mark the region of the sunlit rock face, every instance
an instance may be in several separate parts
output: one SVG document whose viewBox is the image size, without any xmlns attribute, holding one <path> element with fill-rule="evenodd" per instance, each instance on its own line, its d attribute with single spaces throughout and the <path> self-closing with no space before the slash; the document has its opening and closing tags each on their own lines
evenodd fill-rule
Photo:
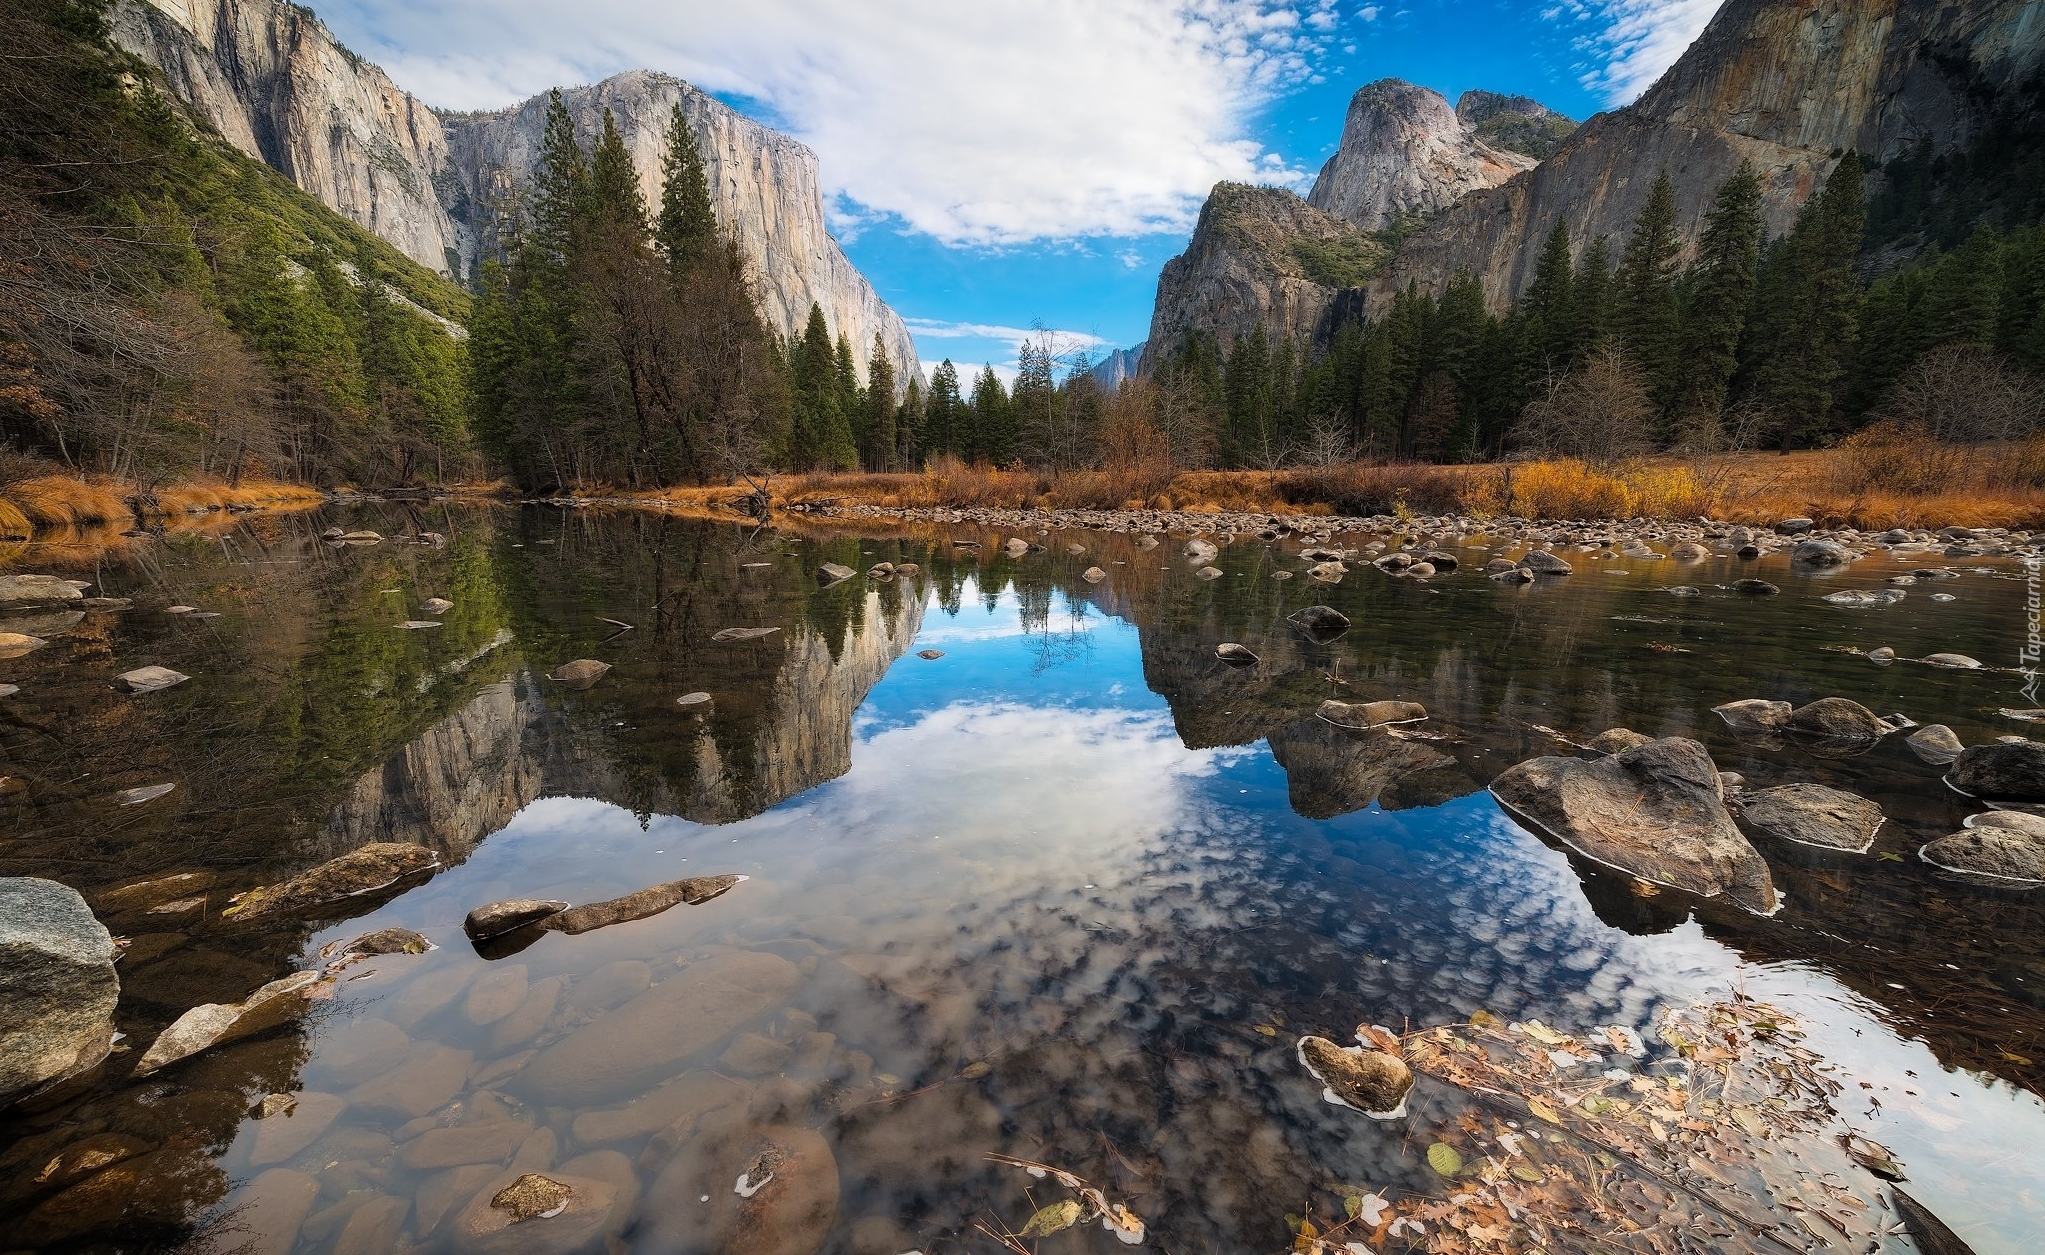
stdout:
<svg viewBox="0 0 2045 1255">
<path fill-rule="evenodd" d="M 1339 148 L 1323 167 L 1309 195 L 1308 204 L 1368 230 L 1381 230 L 1407 218 L 1429 216 L 1448 207 L 1470 192 L 1497 185 L 1537 164 L 1531 156 L 1492 147 L 1437 92 L 1395 79 L 1383 79 L 1359 89 L 1350 102 Z"/>
<path fill-rule="evenodd" d="M 1502 310 L 1530 281 L 1543 241 L 1560 216 L 1580 248 L 1600 236 L 1622 242 L 1659 173 L 1666 171 L 1676 188 L 1678 230 L 1690 248 L 1715 188 L 1747 159 L 1762 175 L 1766 229 L 1771 238 L 1787 232 L 1799 208 L 1849 148 L 1873 164 L 1889 161 L 1926 144 L 1938 153 L 1969 143 L 2045 60 L 2033 7 L 1979 0 L 1950 4 L 1921 0 L 1830 0 L 1820 5 L 1781 0 L 1730 0 L 1676 64 L 1634 104 L 1588 121 L 1536 168 L 1496 188 L 1474 193 L 1409 240 L 1369 284 L 1369 305 L 1379 311 L 1411 281 L 1435 292 L 1461 269 L 1478 277 L 1494 310 Z"/>
<path fill-rule="evenodd" d="M 439 113 L 396 85 L 383 71 L 342 46 L 310 10 L 275 0 L 118 0 L 111 17 L 116 42 L 159 70 L 168 91 L 236 148 L 280 170 L 325 205 L 375 233 L 427 268 L 465 276 L 492 240 L 498 207 L 512 187 L 530 180 L 536 168 L 547 98 L 543 93 L 510 110 L 473 114 Z M 661 152 L 672 108 L 679 103 L 700 147 L 718 221 L 737 241 L 765 319 L 780 334 L 800 334 L 813 302 L 821 308 L 830 331 L 850 341 L 860 377 L 877 334 L 904 381 L 917 364 L 913 341 L 902 321 L 851 263 L 828 229 L 816 155 L 801 143 L 752 121 L 677 78 L 634 70 L 563 94 L 586 143 L 593 142 L 608 107 L 630 149 L 649 205 L 659 204 Z"/>
</svg>

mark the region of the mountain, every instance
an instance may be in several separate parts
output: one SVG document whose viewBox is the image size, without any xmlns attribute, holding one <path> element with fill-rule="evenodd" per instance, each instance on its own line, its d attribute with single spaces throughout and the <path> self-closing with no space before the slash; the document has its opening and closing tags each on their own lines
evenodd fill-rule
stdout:
<svg viewBox="0 0 2045 1255">
<path fill-rule="evenodd" d="M 1160 275 L 1147 346 L 1176 346 L 1188 330 L 1210 334 L 1224 345 L 1260 326 L 1273 338 L 1313 335 L 1340 289 L 1361 285 L 1386 252 L 1371 233 L 1309 204 L 1289 190 L 1223 182 L 1215 187 L 1204 205 L 1186 251 L 1166 263 Z"/>
<path fill-rule="evenodd" d="M 1574 121 L 1526 96 L 1502 94 L 1471 89 L 1458 98 L 1455 111 L 1458 118 L 1471 127 L 1477 139 L 1494 149 L 1522 154 L 1538 161 L 1551 156 L 1577 125 Z"/>
<path fill-rule="evenodd" d="M 1146 342 L 1140 342 L 1126 349 L 1115 349 L 1093 366 L 1089 372 L 1100 388 L 1107 392 L 1113 392 L 1126 380 L 1133 378 L 1140 373 Z"/>
<path fill-rule="evenodd" d="M 800 336 L 813 301 L 822 307 L 829 330 L 850 340 L 862 381 L 869 347 L 878 332 L 902 381 L 918 368 L 914 343 L 902 320 L 879 296 L 829 233 L 817 157 L 806 146 L 747 118 L 680 79 L 647 71 L 630 71 L 591 86 L 563 90 L 563 100 L 584 136 L 600 134 L 604 109 L 609 109 L 633 159 L 648 206 L 659 204 L 661 156 L 672 108 L 679 103 L 704 157 L 706 177 L 720 224 L 737 236 L 767 325 L 787 336 Z M 483 240 L 490 236 L 492 205 L 508 186 L 530 179 L 536 171 L 548 97 L 543 93 L 508 111 L 444 116 L 449 156 L 439 180 L 454 216 Z"/>
<path fill-rule="evenodd" d="M 1763 176 L 1765 224 L 1771 237 L 1786 233 L 1798 209 L 1848 148 L 1878 165 L 1925 150 L 1944 154 L 1969 143 L 2036 83 L 2045 54 L 2036 5 L 1981 0 L 1728 0 L 1693 44 L 1638 102 L 1585 122 L 1533 170 L 1471 195 L 1409 238 L 1369 284 L 1368 307 L 1378 312 L 1410 281 L 1436 292 L 1461 269 L 1479 278 L 1492 309 L 1501 310 L 1530 282 L 1541 244 L 1560 216 L 1578 245 L 1602 235 L 1620 245 L 1660 171 L 1674 182 L 1686 252 L 1717 185 L 1748 159 Z"/>
<path fill-rule="evenodd" d="M 1495 148 L 1477 136 L 1476 122 L 1463 118 L 1439 93 L 1395 79 L 1383 79 L 1360 88 L 1351 99 L 1338 149 L 1322 169 L 1307 199 L 1309 205 L 1367 230 L 1380 230 L 1440 212 L 1475 190 L 1492 187 L 1534 166 L 1535 159 L 1520 152 Z"/>
<path fill-rule="evenodd" d="M 168 90 L 236 147 L 281 171 L 327 206 L 381 236 L 420 264 L 458 276 L 468 273 L 489 237 L 501 195 L 534 173 L 545 95 L 500 112 L 460 114 L 435 111 L 395 85 L 382 70 L 345 49 L 311 11 L 280 0 L 116 0 L 111 19 L 116 42 L 161 72 Z M 660 146 L 672 106 L 679 102 L 702 151 L 719 221 L 740 243 L 767 323 L 782 335 L 799 335 L 813 301 L 822 308 L 829 330 L 851 340 L 862 380 L 868 348 L 878 331 L 903 380 L 916 365 L 914 343 L 899 316 L 881 300 L 829 233 L 816 155 L 803 145 L 751 120 L 676 78 L 638 70 L 563 94 L 586 138 L 594 135 L 608 106 L 633 154 L 649 203 L 658 204 Z"/>
</svg>

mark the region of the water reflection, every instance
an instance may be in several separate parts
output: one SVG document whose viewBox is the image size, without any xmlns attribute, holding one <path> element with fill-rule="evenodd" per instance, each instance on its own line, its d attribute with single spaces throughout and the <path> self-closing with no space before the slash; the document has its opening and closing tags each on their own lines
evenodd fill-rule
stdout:
<svg viewBox="0 0 2045 1255">
<path fill-rule="evenodd" d="M 1394 1130 L 1364 1127 L 1319 1100 L 1290 1057 L 1293 1034 L 1458 1019 L 1479 1008 L 1566 1025 L 1644 1024 L 1655 1006 L 1741 982 L 1799 1004 L 1880 1105 L 1851 1112 L 1905 1155 L 1917 1185 L 1985 1251 L 2025 1249 L 2045 1229 L 2035 1170 L 1958 1143 L 1965 1128 L 2035 1139 L 2039 1105 L 1996 1077 L 2034 1082 L 2039 904 L 1950 886 L 1902 854 L 1964 812 L 1899 745 L 1841 761 L 1735 740 L 1704 713 L 1720 700 L 1838 694 L 1988 737 L 1998 677 L 1866 664 L 1827 645 L 1997 653 L 2021 590 L 1986 576 L 1960 581 L 1961 601 L 1885 618 L 1814 612 L 1796 581 L 1777 603 L 1668 596 L 1643 574 L 1501 589 L 1471 572 L 1426 584 L 1357 571 L 1337 587 L 1271 578 L 1300 565 L 1283 547 L 1236 541 L 1204 583 L 1167 547 L 1090 534 L 1014 559 L 982 531 L 876 537 L 741 531 L 653 517 L 528 512 L 351 516 L 387 543 L 336 551 L 307 519 L 211 545 L 148 547 L 95 576 L 136 610 L 88 617 L 0 677 L 24 690 L 0 709 L 0 773 L 28 785 L 0 799 L 0 870 L 72 883 L 127 937 L 121 1027 L 142 1043 L 196 1002 L 237 1000 L 331 942 L 389 925 L 419 929 L 442 948 L 360 964 L 302 1026 L 217 1049 L 137 1084 L 122 1053 L 99 1076 L 6 1117 L 0 1232 L 27 1246 L 261 1240 L 266 1250 L 476 1249 L 498 1179 L 523 1167 L 604 1183 L 609 1201 L 590 1226 L 648 1251 L 688 1241 L 694 1174 L 724 1172 L 727 1142 L 817 1128 L 838 1200 L 826 1234 L 787 1224 L 770 1250 L 938 1250 L 973 1246 L 975 1218 L 1028 1214 L 1017 1180 L 980 1160 L 988 1150 L 1052 1159 L 1113 1187 L 1172 1249 L 1276 1248 L 1330 1182 L 1430 1184 Z M 1764 784 L 1811 778 L 1864 792 L 1892 816 L 1873 854 L 1849 861 L 1765 849 L 1789 907 L 1772 921 L 1663 896 L 1572 861 L 1507 821 L 1480 787 L 1510 762 L 1615 725 L 1703 737 L 1720 763 Z M 229 896 L 374 840 L 430 845 L 450 868 L 426 883 L 313 920 L 235 926 L 218 916 Z M 722 899 L 576 937 L 554 934 L 490 963 L 460 940 L 459 920 L 478 903 L 527 895 L 590 902 L 686 875 L 747 873 Z M 692 1059 L 630 1036 L 638 1001 L 743 970 L 751 1003 Z M 1325 697 L 1423 701 L 1435 740 L 1345 732 L 1311 717 Z M 569 1096 L 528 1068 L 579 1039 L 660 1073 Z M 108 908 L 107 890 L 173 871 L 204 877 L 199 893 Z M 153 661 L 196 678 L 143 700 L 113 694 L 108 676 Z M 90 1139 L 120 1161 L 76 1179 L 33 1180 L 55 1156 Z M 1322 599 L 1356 623 L 1340 640 L 1317 644 L 1284 617 Z M 916 563 L 915 575 L 820 586 L 818 564 Z M 587 692 L 543 678 L 579 656 L 614 664 Z M 109 809 L 112 790 L 165 780 L 179 788 L 147 807 Z M 453 601 L 438 630 L 395 631 L 429 595 Z M 1250 643 L 1261 663 L 1229 669 L 1212 652 L 1224 639 Z M 755 641 L 713 642 L 724 627 L 780 628 Z M 252 1118 L 269 1095 L 295 1095 L 291 1111 Z M 172 603 L 220 610 L 208 621 L 167 614 Z"/>
</svg>

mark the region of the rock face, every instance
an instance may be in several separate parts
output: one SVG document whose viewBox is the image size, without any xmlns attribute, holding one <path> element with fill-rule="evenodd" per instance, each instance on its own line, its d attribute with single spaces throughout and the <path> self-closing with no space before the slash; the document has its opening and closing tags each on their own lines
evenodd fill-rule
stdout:
<svg viewBox="0 0 2045 1255">
<path fill-rule="evenodd" d="M 1437 92 L 1395 79 L 1383 79 L 1360 88 L 1351 98 L 1339 147 L 1321 170 L 1306 203 L 1366 230 L 1381 230 L 1405 220 L 1428 217 L 1452 205 L 1471 191 L 1497 186 L 1514 175 L 1533 168 L 1537 161 L 1523 153 L 1498 150 L 1477 137 L 1474 123 L 1466 120 Z"/>
<path fill-rule="evenodd" d="M 547 98 L 542 94 L 509 111 L 440 115 L 341 45 L 310 10 L 279 0 L 118 0 L 112 20 L 116 42 L 160 71 L 168 91 L 237 148 L 272 165 L 329 207 L 377 234 L 427 268 L 465 276 L 492 240 L 495 209 L 507 189 L 533 175 Z M 634 70 L 563 94 L 586 140 L 599 131 L 604 108 L 612 109 L 650 204 L 658 205 L 660 149 L 672 106 L 679 103 L 695 133 L 719 223 L 739 241 L 767 324 L 782 335 L 799 335 L 814 301 L 832 333 L 849 339 L 860 378 L 877 332 L 904 382 L 916 367 L 915 346 L 899 316 L 885 304 L 829 234 L 816 155 L 798 142 L 761 126 L 677 78 Z"/>
<path fill-rule="evenodd" d="M 1750 910 L 1772 914 L 1777 901 L 1768 865 L 1736 827 L 1723 802 L 1723 787 L 1716 768 L 1702 744 L 1673 736 L 1595 761 L 1560 757 L 1536 758 L 1509 768 L 1492 783 L 1491 792 L 1503 805 L 1588 857 L 1648 881 L 1708 897 L 1722 895 Z"/>
<path fill-rule="evenodd" d="M 1566 218 L 1578 249 L 1599 236 L 1622 243 L 1660 171 L 1667 171 L 1676 188 L 1678 228 L 1688 253 L 1715 188 L 1745 160 L 1751 160 L 1763 179 L 1766 231 L 1771 238 L 1787 233 L 1796 212 L 1848 148 L 1879 164 L 1929 142 L 1934 151 L 1950 150 L 1977 135 L 1996 106 L 1995 92 L 2024 81 L 2045 59 L 2032 8 L 1987 0 L 1819 0 L 1729 0 L 1681 58 L 1636 103 L 1589 120 L 1537 167 L 1495 188 L 1475 192 L 1410 239 L 1370 282 L 1368 306 L 1376 314 L 1411 281 L 1436 292 L 1461 269 L 1476 275 L 1496 312 L 1528 285 L 1545 238 L 1559 216 Z"/>
<path fill-rule="evenodd" d="M 1379 243 L 1352 223 L 1313 207 L 1286 189 L 1220 183 L 1210 192 L 1186 251 L 1166 263 L 1160 275 L 1147 345 L 1176 346 L 1190 329 L 1212 335 L 1224 346 L 1260 327 L 1273 339 L 1315 335 L 1340 288 L 1356 285 L 1384 253 Z"/>
<path fill-rule="evenodd" d="M 429 107 L 394 85 L 380 69 L 348 53 L 310 10 L 275 0 L 120 0 L 112 14 L 115 41 L 161 71 L 167 89 L 236 148 L 275 167 L 324 204 L 385 239 L 427 268 L 448 272 L 473 245 L 450 219 L 435 190 L 435 180 L 447 166 L 448 148 L 441 121 Z"/>
<path fill-rule="evenodd" d="M 1576 129 L 1575 122 L 1526 96 L 1501 94 L 1480 90 L 1469 90 L 1459 97 L 1456 106 L 1456 116 L 1472 128 L 1477 139 L 1495 150 L 1525 155 L 1537 162 L 1553 155 L 1563 139 Z"/>
<path fill-rule="evenodd" d="M 1104 393 L 1113 394 L 1125 380 L 1133 379 L 1140 373 L 1147 342 L 1140 342 L 1128 348 L 1113 350 L 1091 367 L 1089 373 Z"/>
<path fill-rule="evenodd" d="M 74 890 L 52 881 L 33 878 L 0 878 L 0 1106 L 16 1097 L 97 1065 L 109 1053 L 119 987 L 112 936 Z"/>
<path fill-rule="evenodd" d="M 634 163 L 648 205 L 659 205 L 660 161 L 672 108 L 678 103 L 695 135 L 719 223 L 738 240 L 766 323 L 782 335 L 800 336 L 812 302 L 820 306 L 832 336 L 843 335 L 854 348 L 855 367 L 863 382 L 868 351 L 877 332 L 904 382 L 917 368 L 916 348 L 902 319 L 884 303 L 829 233 L 817 156 L 807 147 L 744 116 L 682 80 L 638 69 L 614 76 L 596 85 L 565 89 L 562 97 L 585 140 L 601 132 L 603 110 L 610 109 Z M 541 94 L 506 112 L 447 118 L 449 160 L 443 174 L 451 214 L 484 236 L 489 208 L 507 184 L 531 179 L 537 165 L 547 99 Z"/>
</svg>

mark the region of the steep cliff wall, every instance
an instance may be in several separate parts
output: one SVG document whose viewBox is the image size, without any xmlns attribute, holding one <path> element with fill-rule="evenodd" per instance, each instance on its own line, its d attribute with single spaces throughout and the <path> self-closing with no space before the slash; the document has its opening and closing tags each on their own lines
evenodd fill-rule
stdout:
<svg viewBox="0 0 2045 1255">
<path fill-rule="evenodd" d="M 1432 216 L 1476 190 L 1495 186 L 1536 164 L 1532 156 L 1495 149 L 1477 137 L 1473 123 L 1463 120 L 1440 94 L 1393 78 L 1364 85 L 1351 99 L 1339 148 L 1324 166 L 1309 195 L 1308 204 L 1367 230 L 1381 230 L 1403 219 Z"/>
<path fill-rule="evenodd" d="M 833 336 L 842 333 L 851 342 L 863 377 L 867 353 L 878 332 L 904 384 L 917 363 L 914 344 L 904 323 L 854 267 L 828 229 L 817 157 L 805 146 L 747 118 L 676 77 L 635 70 L 562 95 L 586 140 L 600 132 L 603 110 L 609 109 L 633 158 L 649 207 L 659 204 L 661 157 L 672 108 L 678 103 L 695 134 L 720 224 L 736 234 L 768 325 L 784 334 L 800 334 L 813 302 L 821 307 Z M 509 186 L 529 179 L 537 168 L 547 97 L 541 94 L 506 112 L 447 116 L 449 159 L 444 187 L 455 218 L 481 231 L 487 225 L 492 203 Z"/>
<path fill-rule="evenodd" d="M 1675 185 L 1686 249 L 1718 184 L 1746 159 L 1762 173 L 1767 227 L 1772 235 L 1787 230 L 1798 208 L 1849 147 L 1880 163 L 1927 143 L 1940 150 L 1963 144 L 1984 124 L 2000 93 L 2037 75 L 2045 58 L 2045 3 L 2002 0 L 1728 0 L 1696 42 L 1638 102 L 1585 123 L 1539 166 L 1497 188 L 1477 192 L 1412 237 L 1369 285 L 1369 305 L 1377 311 L 1410 280 L 1435 291 L 1460 269 L 1480 278 L 1493 309 L 1502 309 L 1529 282 L 1543 240 L 1558 217 L 1566 217 L 1578 246 L 1602 234 L 1618 242 L 1636 217 L 1658 173 L 1666 170 Z"/>
<path fill-rule="evenodd" d="M 324 204 L 387 240 L 422 266 L 446 272 L 462 241 L 434 191 L 434 176 L 446 163 L 447 147 L 440 121 L 428 107 L 395 86 L 381 70 L 346 51 L 309 10 L 266 0 L 119 0 L 111 13 L 116 42 L 162 71 L 167 88 L 234 146 L 278 169 Z"/>
<path fill-rule="evenodd" d="M 1147 345 L 1169 353 L 1188 329 L 1209 333 L 1223 345 L 1261 325 L 1274 338 L 1312 335 L 1338 290 L 1358 283 L 1384 251 L 1371 236 L 1348 222 L 1313 207 L 1286 189 L 1221 183 L 1209 194 L 1186 252 L 1168 261 L 1161 272 Z"/>
</svg>

